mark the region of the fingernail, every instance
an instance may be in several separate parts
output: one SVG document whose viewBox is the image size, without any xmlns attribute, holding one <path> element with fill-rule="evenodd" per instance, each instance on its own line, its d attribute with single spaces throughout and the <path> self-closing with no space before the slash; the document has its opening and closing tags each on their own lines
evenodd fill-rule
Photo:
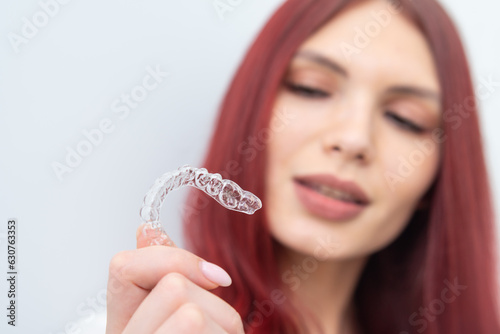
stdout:
<svg viewBox="0 0 500 334">
<path fill-rule="evenodd" d="M 138 238 L 141 233 L 145 233 L 143 231 L 146 224 L 147 223 L 141 223 L 139 227 L 136 232 L 136 238 Z"/>
<path fill-rule="evenodd" d="M 173 246 L 174 245 L 172 241 L 166 234 L 162 233 L 160 236 L 150 239 L 149 244 L 150 246 L 155 245 Z"/>
<path fill-rule="evenodd" d="M 149 223 L 142 223 L 139 228 L 137 234 L 137 239 L 141 238 L 143 240 L 140 244 L 144 244 L 151 246 L 156 245 L 160 245 L 177 247 L 167 234 L 163 230 L 161 227 L 159 228 L 153 226 Z"/>
<path fill-rule="evenodd" d="M 202 260 L 200 263 L 200 267 L 202 272 L 206 278 L 215 283 L 221 286 L 227 287 L 227 286 L 231 285 L 232 281 L 231 277 L 229 275 L 225 270 L 218 266 L 212 263 Z"/>
<path fill-rule="evenodd" d="M 145 223 L 143 228 L 142 231 L 142 236 L 148 239 L 152 239 L 157 237 L 160 236 L 161 232 L 157 229 L 152 226 L 151 224 Z"/>
</svg>

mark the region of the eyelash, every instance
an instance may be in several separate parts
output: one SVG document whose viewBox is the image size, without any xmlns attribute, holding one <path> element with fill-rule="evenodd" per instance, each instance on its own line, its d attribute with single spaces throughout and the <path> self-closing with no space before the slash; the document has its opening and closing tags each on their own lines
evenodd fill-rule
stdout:
<svg viewBox="0 0 500 334">
<path fill-rule="evenodd" d="M 330 96 L 330 94 L 324 91 L 302 85 L 294 84 L 290 82 L 286 82 L 285 84 L 288 89 L 295 94 L 302 96 L 306 98 L 316 99 L 320 99 L 325 98 Z M 406 119 L 399 116 L 395 113 L 387 109 L 387 115 L 396 121 L 399 127 L 411 131 L 415 133 L 424 133 L 425 129 Z"/>
<path fill-rule="evenodd" d="M 294 93 L 300 96 L 303 96 L 307 98 L 325 98 L 330 96 L 330 94 L 321 90 L 316 89 L 314 88 L 296 84 L 294 84 L 290 82 L 286 82 L 285 84 L 288 89 Z"/>
<path fill-rule="evenodd" d="M 425 129 L 406 119 L 401 117 L 389 110 L 387 110 L 387 115 L 391 118 L 395 119 L 400 127 L 408 130 L 418 134 L 418 133 L 422 133 L 426 130 Z"/>
</svg>

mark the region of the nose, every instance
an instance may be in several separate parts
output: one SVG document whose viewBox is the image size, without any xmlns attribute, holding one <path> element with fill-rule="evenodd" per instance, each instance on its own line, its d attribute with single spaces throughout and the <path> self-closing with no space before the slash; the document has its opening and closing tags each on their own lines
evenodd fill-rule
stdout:
<svg viewBox="0 0 500 334">
<path fill-rule="evenodd" d="M 368 163 L 373 159 L 374 153 L 374 149 L 373 122 L 370 116 L 367 112 L 351 112 L 347 117 L 337 117 L 329 121 L 328 126 L 325 130 L 323 136 L 323 149 L 325 153 L 332 156 L 336 156 L 345 161 L 353 161 L 364 164 Z"/>
</svg>

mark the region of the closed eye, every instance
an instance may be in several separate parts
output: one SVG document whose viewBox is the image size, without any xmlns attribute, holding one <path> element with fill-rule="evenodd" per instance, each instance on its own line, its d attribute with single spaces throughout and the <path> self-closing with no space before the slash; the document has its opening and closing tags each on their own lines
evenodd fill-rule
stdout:
<svg viewBox="0 0 500 334">
<path fill-rule="evenodd" d="M 292 83 L 290 82 L 286 82 L 285 85 L 289 91 L 290 90 L 294 94 L 308 98 L 325 98 L 330 96 L 330 94 L 321 90 L 314 88 L 297 84 Z"/>
<path fill-rule="evenodd" d="M 389 110 L 386 114 L 389 118 L 394 120 L 397 125 L 402 128 L 416 133 L 422 133 L 426 130 L 423 127 L 419 126 L 412 122 L 406 119 L 401 117 L 395 113 L 390 111 Z"/>
</svg>

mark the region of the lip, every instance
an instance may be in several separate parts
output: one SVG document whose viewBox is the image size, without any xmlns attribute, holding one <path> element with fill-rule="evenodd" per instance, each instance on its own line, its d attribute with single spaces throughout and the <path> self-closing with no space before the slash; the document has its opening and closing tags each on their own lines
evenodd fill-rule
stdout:
<svg viewBox="0 0 500 334">
<path fill-rule="evenodd" d="M 330 174 L 316 174 L 312 175 L 302 176 L 294 178 L 294 188 L 299 199 L 308 211 L 314 214 L 327 219 L 340 221 L 352 219 L 361 213 L 371 201 L 361 188 L 354 182 L 341 180 Z M 347 202 L 335 199 L 324 195 L 307 186 L 306 183 L 322 184 L 349 193 L 362 203 Z"/>
</svg>

